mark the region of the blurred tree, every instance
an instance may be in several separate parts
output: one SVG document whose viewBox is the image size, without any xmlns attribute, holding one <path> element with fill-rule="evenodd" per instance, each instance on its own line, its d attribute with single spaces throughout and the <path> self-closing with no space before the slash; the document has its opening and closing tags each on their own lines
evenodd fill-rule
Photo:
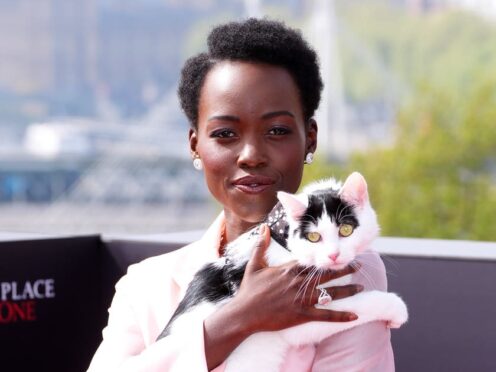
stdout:
<svg viewBox="0 0 496 372">
<path fill-rule="evenodd" d="M 349 168 L 363 170 L 368 180 L 373 198 L 385 235 L 485 240 L 496 240 L 496 231 L 494 227 L 496 206 L 496 74 L 490 78 L 477 80 L 474 87 L 466 92 L 465 97 L 424 85 L 412 101 L 399 113 L 395 145 L 389 149 L 376 149 L 365 154 L 356 154 L 350 162 Z"/>
<path fill-rule="evenodd" d="M 466 91 L 464 96 L 440 90 L 424 84 L 412 99 L 398 114 L 395 144 L 390 148 L 378 148 L 354 155 L 346 164 L 331 165 L 322 159 L 305 168 L 305 181 L 332 176 L 343 179 L 353 170 L 361 171 L 368 181 L 372 202 L 378 214 L 384 235 L 483 240 L 496 240 L 496 157 L 496 73 L 494 76 L 476 80 L 473 88 Z"/>
</svg>

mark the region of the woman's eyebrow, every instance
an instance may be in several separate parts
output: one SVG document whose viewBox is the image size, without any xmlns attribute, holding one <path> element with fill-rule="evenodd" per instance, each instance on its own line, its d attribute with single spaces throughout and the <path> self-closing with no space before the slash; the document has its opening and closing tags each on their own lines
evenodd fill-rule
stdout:
<svg viewBox="0 0 496 372">
<path fill-rule="evenodd" d="M 212 121 L 216 120 L 227 121 L 239 122 L 240 120 L 238 117 L 230 115 L 216 115 L 209 118 L 208 117 L 208 121 Z"/>
<path fill-rule="evenodd" d="M 280 116 L 288 116 L 292 118 L 296 117 L 291 112 L 284 110 L 280 110 L 282 111 L 276 111 L 263 114 L 261 118 L 264 119 L 268 119 Z M 240 121 L 239 117 L 231 115 L 215 115 L 208 118 L 208 121 L 212 121 L 216 120 L 227 121 L 238 122 Z"/>
<path fill-rule="evenodd" d="M 284 110 L 281 111 L 278 111 L 266 113 L 267 114 L 262 115 L 262 119 L 268 119 L 273 118 L 279 116 L 289 116 L 292 118 L 296 117 L 291 112 Z"/>
</svg>

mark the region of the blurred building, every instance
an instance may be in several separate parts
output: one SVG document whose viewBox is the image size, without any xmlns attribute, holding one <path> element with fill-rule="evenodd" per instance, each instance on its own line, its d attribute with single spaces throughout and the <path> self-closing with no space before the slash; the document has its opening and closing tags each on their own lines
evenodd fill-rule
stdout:
<svg viewBox="0 0 496 372">
<path fill-rule="evenodd" d="M 162 17 L 166 9 L 156 1 L 148 6 L 138 5 L 130 7 L 127 1 L 104 7 L 105 2 L 94 0 L 0 0 L 0 93 L 9 97 L 12 102 L 10 110 L 20 111 L 12 117 L 25 117 L 24 121 L 38 120 L 55 115 L 95 116 L 96 111 L 95 96 L 111 91 L 117 101 L 124 101 L 121 106 L 126 108 L 136 106 L 136 101 L 141 102 L 143 86 L 150 90 L 150 85 L 166 83 L 166 72 L 171 60 L 166 57 L 178 52 L 177 43 L 164 30 L 179 26 Z M 161 13 L 154 8 L 161 8 Z M 6 115 L 0 115 L 5 120 Z"/>
<path fill-rule="evenodd" d="M 0 97 L 5 102 L 10 101 L 8 110 L 0 105 L 0 126 L 11 117 L 14 121 L 26 123 L 37 120 L 45 120 L 55 115 L 100 116 L 100 101 L 113 104 L 116 112 L 123 118 L 139 116 L 176 83 L 184 56 L 184 41 L 191 26 L 199 20 L 217 14 L 221 5 L 227 11 L 240 8 L 242 3 L 222 1 L 201 2 L 195 1 L 182 2 L 158 0 L 135 1 L 121 0 L 0 0 Z"/>
<path fill-rule="evenodd" d="M 57 92 L 74 97 L 81 93 L 91 93 L 98 79 L 97 64 L 98 41 L 97 28 L 97 5 L 96 0 L 51 0 L 52 13 L 51 26 L 53 41 L 54 69 L 53 89 Z"/>
<path fill-rule="evenodd" d="M 145 111 L 147 107 L 155 101 L 176 82 L 181 62 L 183 35 L 177 32 L 184 27 L 182 23 L 187 16 L 186 11 L 181 15 L 181 9 L 168 10 L 163 2 L 153 1 L 146 4 L 139 2 L 122 1 L 112 3 L 101 7 L 99 16 L 98 29 L 99 40 L 98 63 L 99 83 L 97 93 L 100 98 L 116 103 L 122 116 L 126 117 L 139 115 Z"/>
<path fill-rule="evenodd" d="M 12 90 L 17 93 L 26 93 L 39 92 L 53 87 L 53 54 L 51 50 L 53 46 L 53 39 L 51 29 L 51 13 L 52 7 L 51 0 L 42 0 L 35 2 L 27 0 L 12 1 L 8 0 L 0 0 L 0 90 Z"/>
<path fill-rule="evenodd" d="M 0 89 L 12 91 L 19 94 L 44 94 L 61 90 L 80 90 L 94 83 L 96 78 L 96 46 L 97 40 L 95 32 L 96 12 L 95 0 L 15 0 L 0 0 Z"/>
</svg>

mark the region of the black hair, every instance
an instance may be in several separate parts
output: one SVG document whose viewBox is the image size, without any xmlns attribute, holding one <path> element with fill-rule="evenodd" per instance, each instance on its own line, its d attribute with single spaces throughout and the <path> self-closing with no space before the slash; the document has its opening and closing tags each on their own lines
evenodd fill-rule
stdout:
<svg viewBox="0 0 496 372">
<path fill-rule="evenodd" d="M 285 68 L 294 79 L 299 91 L 305 122 L 312 118 L 319 104 L 323 84 L 321 79 L 317 56 L 315 52 L 303 38 L 300 31 L 287 27 L 284 23 L 272 20 L 251 18 L 240 22 L 232 22 L 215 27 L 210 33 L 207 40 L 208 52 L 196 55 L 187 60 L 182 69 L 178 92 L 181 105 L 192 127 L 197 127 L 198 115 L 198 107 L 201 89 L 206 75 L 217 62 L 228 60 L 235 61 L 260 62 Z"/>
</svg>

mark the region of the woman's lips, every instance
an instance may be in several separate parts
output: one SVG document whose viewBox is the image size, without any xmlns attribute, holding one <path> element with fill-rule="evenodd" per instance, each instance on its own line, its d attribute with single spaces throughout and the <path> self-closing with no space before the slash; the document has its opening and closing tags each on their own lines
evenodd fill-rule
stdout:
<svg viewBox="0 0 496 372">
<path fill-rule="evenodd" d="M 236 188 L 241 191 L 248 194 L 258 194 L 262 192 L 267 189 L 271 185 L 259 185 L 256 184 L 252 185 L 235 185 Z"/>
<path fill-rule="evenodd" d="M 269 177 L 263 176 L 246 176 L 241 178 L 237 179 L 233 182 L 234 187 L 240 191 L 249 194 L 258 194 L 263 192 L 270 187 L 275 183 L 273 179 Z"/>
</svg>

